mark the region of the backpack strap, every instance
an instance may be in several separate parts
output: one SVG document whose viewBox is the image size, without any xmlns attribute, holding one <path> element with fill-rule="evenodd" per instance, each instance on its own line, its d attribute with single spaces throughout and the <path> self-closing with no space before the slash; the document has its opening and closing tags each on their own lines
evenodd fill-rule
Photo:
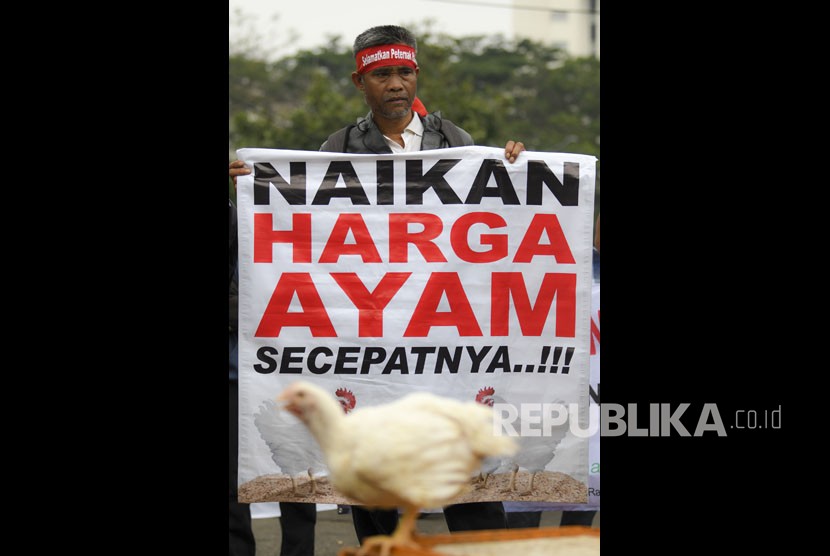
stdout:
<svg viewBox="0 0 830 556">
<path fill-rule="evenodd" d="M 464 130 L 460 128 L 449 120 L 442 118 L 440 111 L 436 111 L 427 115 L 423 120 L 425 130 L 422 142 L 422 150 L 426 150 L 440 148 L 444 147 L 444 140 L 447 147 L 470 146 L 474 144 L 472 137 Z"/>
</svg>

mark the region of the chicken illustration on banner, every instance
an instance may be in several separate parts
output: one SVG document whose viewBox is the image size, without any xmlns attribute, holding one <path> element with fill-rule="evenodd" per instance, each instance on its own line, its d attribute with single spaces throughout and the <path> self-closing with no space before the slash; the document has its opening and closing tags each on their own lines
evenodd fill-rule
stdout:
<svg viewBox="0 0 830 556">
<path fill-rule="evenodd" d="M 308 495 L 317 495 L 317 475 L 328 474 L 319 446 L 310 437 L 308 430 L 297 426 L 297 420 L 289 414 L 283 411 L 279 411 L 274 400 L 264 400 L 254 418 L 255 424 L 262 438 L 270 449 L 272 459 L 282 472 L 290 476 L 292 494 L 296 495 L 300 494 L 297 483 L 297 476 L 301 474 L 307 476 L 310 485 Z"/>
<path fill-rule="evenodd" d="M 536 475 L 544 470 L 554 457 L 556 449 L 568 432 L 569 428 L 568 416 L 563 422 L 551 428 L 546 436 L 517 436 L 518 448 L 516 452 L 504 458 L 489 457 L 484 460 L 480 469 L 479 480 L 484 488 L 490 475 L 499 472 L 510 471 L 510 479 L 507 489 L 508 493 L 517 491 L 516 479 L 521 469 L 530 473 L 528 489 L 520 494 L 533 494 Z M 502 397 L 495 394 L 495 389 L 491 387 L 485 387 L 480 390 L 476 397 L 476 402 L 492 408 L 496 403 L 503 404 L 508 404 Z M 551 404 L 561 408 L 565 406 L 560 400 Z M 515 422 L 514 427 L 521 431 L 521 423 Z"/>
</svg>

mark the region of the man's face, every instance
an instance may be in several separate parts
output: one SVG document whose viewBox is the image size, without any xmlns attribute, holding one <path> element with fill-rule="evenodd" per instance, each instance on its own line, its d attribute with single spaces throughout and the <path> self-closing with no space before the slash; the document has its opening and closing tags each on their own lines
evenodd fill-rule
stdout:
<svg viewBox="0 0 830 556">
<path fill-rule="evenodd" d="M 411 107 L 416 95 L 418 69 L 407 66 L 382 66 L 363 74 L 362 78 L 358 73 L 353 73 L 353 80 L 356 86 L 363 92 L 366 103 L 371 109 L 373 113 L 388 119 L 398 119 L 409 117 L 411 111 Z"/>
</svg>

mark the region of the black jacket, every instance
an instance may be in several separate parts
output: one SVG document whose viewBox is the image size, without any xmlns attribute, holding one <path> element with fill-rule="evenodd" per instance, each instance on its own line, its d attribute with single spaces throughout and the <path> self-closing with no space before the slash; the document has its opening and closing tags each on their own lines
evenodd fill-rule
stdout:
<svg viewBox="0 0 830 556">
<path fill-rule="evenodd" d="M 359 119 L 357 123 L 344 127 L 330 135 L 318 150 L 326 152 L 345 152 L 359 154 L 392 154 L 391 150 L 384 139 L 382 134 L 375 124 L 370 112 L 364 117 Z M 475 145 L 470 134 L 450 121 L 442 118 L 439 110 L 421 118 L 424 128 L 421 150 L 429 150 L 443 148 Z"/>
</svg>

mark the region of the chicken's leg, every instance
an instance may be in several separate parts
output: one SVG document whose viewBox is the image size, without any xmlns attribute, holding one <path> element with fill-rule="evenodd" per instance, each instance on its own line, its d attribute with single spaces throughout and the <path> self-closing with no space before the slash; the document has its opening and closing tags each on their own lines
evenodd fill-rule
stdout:
<svg viewBox="0 0 830 556">
<path fill-rule="evenodd" d="M 524 495 L 532 494 L 533 492 L 533 486 L 535 478 L 535 477 L 538 472 L 531 472 L 530 482 L 528 490 L 519 494 Z"/>
<path fill-rule="evenodd" d="M 405 506 L 403 513 L 395 530 L 390 536 L 384 535 L 379 535 L 365 538 L 361 547 L 356 554 L 356 556 L 390 556 L 393 546 L 407 546 L 413 548 L 420 548 L 419 543 L 415 540 L 417 536 L 416 527 L 416 523 L 419 512 L 419 508 L 412 506 Z"/>
<path fill-rule="evenodd" d="M 519 469 L 519 468 L 516 464 L 511 471 L 511 474 L 508 486 L 507 488 L 501 490 L 501 492 L 512 492 L 516 490 L 516 479 Z"/>
</svg>

